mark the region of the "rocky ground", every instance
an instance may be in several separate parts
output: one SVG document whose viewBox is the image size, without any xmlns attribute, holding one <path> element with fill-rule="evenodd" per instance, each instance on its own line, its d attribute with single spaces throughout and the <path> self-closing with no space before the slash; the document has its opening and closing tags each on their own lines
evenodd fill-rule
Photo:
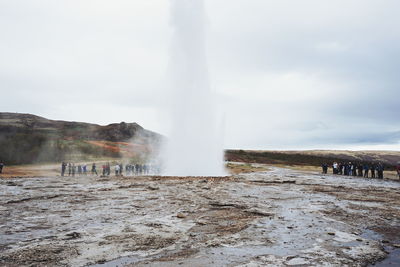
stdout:
<svg viewBox="0 0 400 267">
<path fill-rule="evenodd" d="M 236 175 L 222 178 L 134 177 L 70 177 L 16 178 L 0 180 L 0 265 L 5 266 L 174 266 L 178 265 L 187 266 L 308 266 L 312 265 L 363 266 L 377 262 L 377 266 L 388 264 L 400 264 L 400 182 L 326 175 L 269 166 L 267 171 Z"/>
</svg>

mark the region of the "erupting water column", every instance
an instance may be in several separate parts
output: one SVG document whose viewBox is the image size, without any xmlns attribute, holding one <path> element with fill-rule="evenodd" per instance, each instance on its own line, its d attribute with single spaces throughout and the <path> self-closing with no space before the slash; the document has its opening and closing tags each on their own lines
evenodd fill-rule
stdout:
<svg viewBox="0 0 400 267">
<path fill-rule="evenodd" d="M 165 175 L 184 176 L 225 176 L 223 160 L 222 128 L 217 123 L 215 94 L 211 90 L 208 74 L 205 49 L 205 8 L 203 0 L 171 0 L 171 11 L 174 34 L 172 42 L 172 53 L 170 66 L 172 103 L 171 108 L 171 119 L 172 127 L 167 146 Z"/>
</svg>

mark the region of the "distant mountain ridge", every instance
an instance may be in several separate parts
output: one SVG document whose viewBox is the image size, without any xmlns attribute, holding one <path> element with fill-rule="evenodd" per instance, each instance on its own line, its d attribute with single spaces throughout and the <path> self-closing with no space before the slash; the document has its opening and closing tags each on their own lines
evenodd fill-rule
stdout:
<svg viewBox="0 0 400 267">
<path fill-rule="evenodd" d="M 367 163 L 368 164 L 376 164 L 380 162 L 390 169 L 394 169 L 395 165 L 400 164 L 400 151 L 354 151 L 332 150 L 318 150 L 296 151 L 274 151 L 252 150 L 227 150 L 224 157 L 229 161 L 249 162 L 254 163 L 274 164 L 293 165 L 316 166 L 321 166 L 321 164 L 326 163 L 330 165 L 334 162 L 349 162 L 349 161 L 361 164 Z"/>
<path fill-rule="evenodd" d="M 7 130 L 16 131 L 23 129 L 33 131 L 46 131 L 60 134 L 65 137 L 93 140 L 102 140 L 119 142 L 122 141 L 127 141 L 135 137 L 146 138 L 160 138 L 161 136 L 154 132 L 145 129 L 137 123 L 127 123 L 123 122 L 119 123 L 114 123 L 104 126 L 90 123 L 80 122 L 75 122 L 56 120 L 50 120 L 36 115 L 19 113 L 0 113 L 0 132 Z"/>
<path fill-rule="evenodd" d="M 112 157 L 116 158 L 128 155 L 133 157 L 139 154 L 148 153 L 162 142 L 162 136 L 154 132 L 145 129 L 137 123 L 114 123 L 104 126 L 89 123 L 54 120 L 50 120 L 42 117 L 30 114 L 4 112 L 0 114 L 0 160 L 9 164 L 16 164 L 42 162 L 48 162 L 64 160 L 76 160 L 94 157 Z M 114 146 L 114 150 L 109 148 Z M 120 153 L 126 151 L 124 155 Z"/>
</svg>

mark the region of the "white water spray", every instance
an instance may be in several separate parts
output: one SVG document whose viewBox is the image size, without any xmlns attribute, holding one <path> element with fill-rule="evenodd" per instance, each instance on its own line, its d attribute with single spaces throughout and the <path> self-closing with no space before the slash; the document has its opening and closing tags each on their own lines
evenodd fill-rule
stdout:
<svg viewBox="0 0 400 267">
<path fill-rule="evenodd" d="M 205 8 L 203 0 L 171 0 L 171 11 L 174 34 L 172 42 L 172 52 L 170 68 L 172 105 L 171 110 L 171 117 L 172 127 L 167 146 L 165 174 L 177 176 L 220 176 L 225 175 L 223 161 L 222 127 L 218 126 L 216 112 L 215 94 L 211 90 L 208 74 L 205 46 Z"/>
</svg>

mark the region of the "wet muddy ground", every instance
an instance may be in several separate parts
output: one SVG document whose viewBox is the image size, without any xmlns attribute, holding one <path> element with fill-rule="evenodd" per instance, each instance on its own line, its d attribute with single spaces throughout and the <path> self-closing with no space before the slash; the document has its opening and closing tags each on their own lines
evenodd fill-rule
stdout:
<svg viewBox="0 0 400 267">
<path fill-rule="evenodd" d="M 241 174 L 223 178 L 131 177 L 120 178 L 80 177 L 57 177 L 0 179 L 0 265 L 7 266 L 197 266 L 308 266 L 312 265 L 363 266 L 377 262 L 377 267 L 389 264 L 400 264 L 399 254 L 400 240 L 400 182 L 387 181 L 318 174 L 273 167 L 264 172 Z"/>
</svg>

